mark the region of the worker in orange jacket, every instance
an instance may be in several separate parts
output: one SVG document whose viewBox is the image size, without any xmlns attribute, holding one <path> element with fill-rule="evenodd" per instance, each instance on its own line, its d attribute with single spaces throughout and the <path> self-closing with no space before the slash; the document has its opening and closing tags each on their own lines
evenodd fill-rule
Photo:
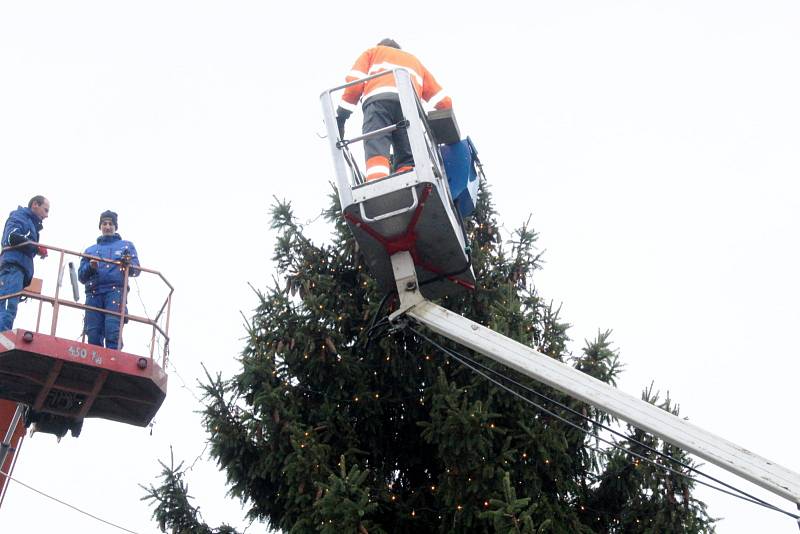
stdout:
<svg viewBox="0 0 800 534">
<path fill-rule="evenodd" d="M 345 81 L 350 82 L 382 72 L 404 67 L 410 74 L 411 80 L 418 96 L 430 106 L 440 109 L 452 109 L 452 101 L 442 89 L 433 76 L 414 55 L 401 50 L 399 45 L 392 39 L 383 39 L 378 45 L 363 52 L 356 61 Z M 337 111 L 337 122 L 340 138 L 344 138 L 344 124 L 356 107 L 359 100 L 363 100 L 362 108 L 364 117 L 363 134 L 400 122 L 403 118 L 394 76 L 389 74 L 346 88 Z M 387 176 L 392 172 L 403 172 L 413 169 L 413 159 L 407 133 L 403 128 L 365 140 L 366 180 L 376 180 Z M 394 148 L 393 170 L 389 159 L 390 145 Z"/>
</svg>

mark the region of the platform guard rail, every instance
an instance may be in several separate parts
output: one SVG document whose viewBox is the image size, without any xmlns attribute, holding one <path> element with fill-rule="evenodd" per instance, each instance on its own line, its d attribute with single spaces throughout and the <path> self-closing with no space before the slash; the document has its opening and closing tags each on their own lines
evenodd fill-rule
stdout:
<svg viewBox="0 0 800 534">
<path fill-rule="evenodd" d="M 127 322 L 130 321 L 150 326 L 152 330 L 149 345 L 149 358 L 157 362 L 163 369 L 167 365 L 169 350 L 169 327 L 172 297 L 174 289 L 168 280 L 158 271 L 140 266 L 133 266 L 127 261 L 112 260 L 39 243 L 33 244 L 44 249 L 58 254 L 58 278 L 52 297 L 41 293 L 41 281 L 37 279 L 29 286 L 18 292 L 0 297 L 0 302 L 15 297 L 38 301 L 38 310 L 34 332 L 40 333 L 42 328 L 41 322 L 43 305 L 48 302 L 52 307 L 52 316 L 49 327 L 49 335 L 56 337 L 60 308 L 65 307 L 98 312 L 119 317 L 120 324 L 118 345 L 122 348 L 123 334 Z M 126 312 L 126 306 L 122 306 L 120 312 L 89 306 L 83 303 L 62 298 L 63 279 L 68 257 L 83 258 L 118 265 L 123 273 L 122 302 L 127 302 L 131 270 L 139 271 L 139 276 L 146 274 L 157 277 L 167 288 L 167 295 L 153 318 L 139 316 Z M 5 250 L 30 246 L 30 242 L 11 247 L 6 247 Z M 156 345 L 161 348 L 161 355 L 155 353 Z M 164 319 L 164 326 L 159 325 Z"/>
</svg>

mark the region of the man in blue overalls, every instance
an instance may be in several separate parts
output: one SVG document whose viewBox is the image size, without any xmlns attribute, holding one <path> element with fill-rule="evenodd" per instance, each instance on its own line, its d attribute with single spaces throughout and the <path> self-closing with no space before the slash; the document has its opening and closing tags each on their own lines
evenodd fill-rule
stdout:
<svg viewBox="0 0 800 534">
<path fill-rule="evenodd" d="M 2 239 L 3 252 L 0 256 L 0 297 L 17 293 L 30 284 L 33 278 L 34 270 L 33 257 L 38 254 L 43 259 L 47 254 L 47 249 L 36 244 L 39 239 L 39 232 L 43 229 L 42 221 L 49 216 L 50 205 L 48 199 L 38 194 L 29 200 L 28 207 L 21 207 L 10 213 L 3 230 Z M 12 329 L 16 316 L 19 297 L 14 297 L 0 301 L 0 332 Z"/>
<path fill-rule="evenodd" d="M 106 210 L 100 216 L 99 227 L 102 235 L 97 238 L 97 243 L 87 248 L 84 254 L 104 259 L 113 260 L 113 263 L 82 257 L 78 273 L 79 279 L 85 285 L 86 305 L 115 312 L 121 312 L 123 288 L 125 281 L 125 270 L 128 269 L 128 276 L 138 276 L 139 272 L 135 267 L 140 266 L 136 250 L 132 242 L 123 240 L 117 232 L 118 226 L 117 213 Z M 116 315 L 87 310 L 85 317 L 85 329 L 89 343 L 111 349 L 118 349 L 120 317 Z"/>
</svg>

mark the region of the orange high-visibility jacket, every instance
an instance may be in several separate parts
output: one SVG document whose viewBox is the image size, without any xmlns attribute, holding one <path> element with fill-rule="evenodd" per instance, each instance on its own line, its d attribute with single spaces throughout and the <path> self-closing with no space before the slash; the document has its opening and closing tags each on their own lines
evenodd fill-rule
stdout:
<svg viewBox="0 0 800 534">
<path fill-rule="evenodd" d="M 447 109 L 452 107 L 452 100 L 442 89 L 431 73 L 427 70 L 415 56 L 402 50 L 391 47 L 379 45 L 369 49 L 360 55 L 346 79 L 348 83 L 371 75 L 401 67 L 409 71 L 412 83 L 419 97 L 424 101 L 437 109 Z M 345 89 L 340 106 L 350 112 L 355 111 L 356 105 L 361 97 L 365 101 L 378 95 L 394 94 L 398 93 L 393 75 L 385 75 L 370 80 L 364 83 L 351 86 Z"/>
</svg>

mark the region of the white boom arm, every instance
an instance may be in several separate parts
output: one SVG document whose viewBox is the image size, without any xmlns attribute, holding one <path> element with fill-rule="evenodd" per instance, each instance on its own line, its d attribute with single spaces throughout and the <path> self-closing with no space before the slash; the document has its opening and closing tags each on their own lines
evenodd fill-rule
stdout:
<svg viewBox="0 0 800 534">
<path fill-rule="evenodd" d="M 792 501 L 800 507 L 800 475 L 715 435 L 649 403 L 619 390 L 572 367 L 424 299 L 419 293 L 414 265 L 409 253 L 401 252 L 391 256 L 401 307 L 392 315 L 392 319 L 404 314 L 415 319 L 433 331 L 530 377 L 594 406 L 728 471 L 736 474 L 774 493 Z"/>
</svg>

